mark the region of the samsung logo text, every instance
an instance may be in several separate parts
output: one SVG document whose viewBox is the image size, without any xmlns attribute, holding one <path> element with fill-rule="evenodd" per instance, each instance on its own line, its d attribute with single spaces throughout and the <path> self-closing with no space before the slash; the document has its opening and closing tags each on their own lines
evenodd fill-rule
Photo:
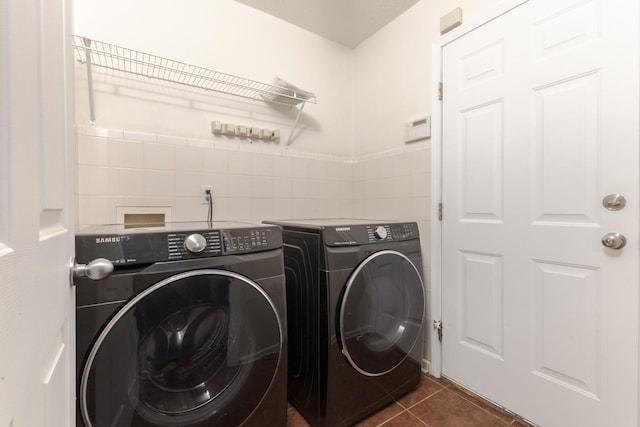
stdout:
<svg viewBox="0 0 640 427">
<path fill-rule="evenodd" d="M 110 237 L 100 237 L 96 238 L 96 244 L 115 243 L 119 243 L 125 239 L 121 236 L 114 236 Z"/>
</svg>

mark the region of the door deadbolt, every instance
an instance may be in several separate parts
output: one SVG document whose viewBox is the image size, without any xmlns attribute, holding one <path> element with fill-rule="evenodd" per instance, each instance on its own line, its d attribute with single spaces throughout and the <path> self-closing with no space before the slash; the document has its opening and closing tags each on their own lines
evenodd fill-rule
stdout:
<svg viewBox="0 0 640 427">
<path fill-rule="evenodd" d="M 608 233 L 603 236 L 601 240 L 603 245 L 608 248 L 613 249 L 620 249 L 624 247 L 626 243 L 626 239 L 625 236 L 619 233 L 615 233 L 611 232 L 613 233 Z"/>
<path fill-rule="evenodd" d="M 623 209 L 626 205 L 626 201 L 625 197 L 620 194 L 610 194 L 605 196 L 602 202 L 603 206 L 608 210 L 613 211 L 617 211 Z"/>
</svg>

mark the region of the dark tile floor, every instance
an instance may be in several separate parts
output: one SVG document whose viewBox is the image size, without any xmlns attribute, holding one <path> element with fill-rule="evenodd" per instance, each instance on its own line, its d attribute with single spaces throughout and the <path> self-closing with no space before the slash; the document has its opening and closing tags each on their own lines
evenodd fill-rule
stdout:
<svg viewBox="0 0 640 427">
<path fill-rule="evenodd" d="M 425 375 L 417 389 L 355 425 L 361 427 L 383 426 L 390 427 L 531 427 L 526 423 L 486 401 L 465 392 L 444 379 L 438 379 Z M 305 427 L 309 425 L 299 413 L 290 404 L 287 421 L 288 427 Z"/>
</svg>

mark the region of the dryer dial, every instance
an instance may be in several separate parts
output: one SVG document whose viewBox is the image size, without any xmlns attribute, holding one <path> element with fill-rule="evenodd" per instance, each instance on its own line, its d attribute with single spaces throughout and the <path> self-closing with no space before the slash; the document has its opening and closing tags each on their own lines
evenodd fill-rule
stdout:
<svg viewBox="0 0 640 427">
<path fill-rule="evenodd" d="M 200 253 L 204 251 L 207 243 L 205 238 L 200 234 L 195 233 L 190 235 L 186 238 L 184 242 L 184 246 L 188 252 L 193 253 Z"/>
<path fill-rule="evenodd" d="M 387 231 L 384 226 L 379 226 L 375 229 L 374 234 L 374 235 L 377 239 L 382 240 L 386 239 L 387 235 Z"/>
</svg>

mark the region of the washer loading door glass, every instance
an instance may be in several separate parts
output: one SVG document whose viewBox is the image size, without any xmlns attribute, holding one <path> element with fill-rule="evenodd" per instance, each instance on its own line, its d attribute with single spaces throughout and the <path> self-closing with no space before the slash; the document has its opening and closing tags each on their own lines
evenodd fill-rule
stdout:
<svg viewBox="0 0 640 427">
<path fill-rule="evenodd" d="M 340 305 L 338 326 L 342 351 L 351 365 L 362 374 L 369 376 L 382 375 L 392 370 L 408 357 L 421 334 L 424 311 L 424 297 L 423 284 L 419 273 L 414 264 L 404 255 L 396 251 L 384 250 L 375 253 L 366 258 L 353 272 L 347 282 Z"/>
<path fill-rule="evenodd" d="M 155 427 L 166 426 L 239 425 L 249 416 L 268 390 L 281 359 L 283 334 L 281 322 L 270 298 L 255 282 L 231 272 L 216 270 L 198 270 L 176 275 L 157 283 L 127 303 L 110 321 L 98 337 L 87 359 L 81 379 L 80 392 L 82 415 L 87 426 L 136 426 Z"/>
</svg>

